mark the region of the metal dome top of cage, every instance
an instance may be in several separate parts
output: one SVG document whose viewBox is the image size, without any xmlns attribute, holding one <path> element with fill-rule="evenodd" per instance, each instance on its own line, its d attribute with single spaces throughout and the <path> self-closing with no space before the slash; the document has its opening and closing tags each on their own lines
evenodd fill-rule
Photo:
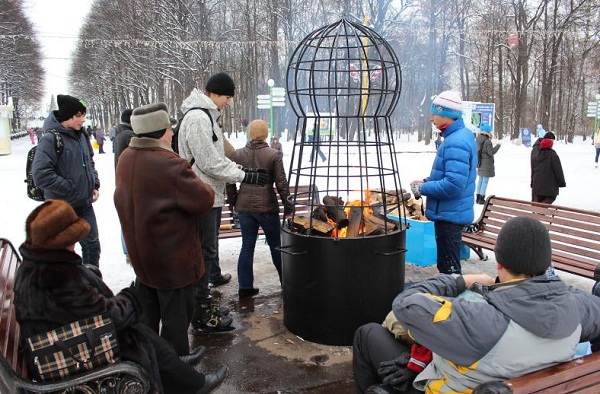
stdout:
<svg viewBox="0 0 600 394">
<path fill-rule="evenodd" d="M 400 207 L 405 197 L 401 187 L 394 143 L 394 133 L 391 116 L 399 98 L 401 87 L 401 73 L 397 57 L 388 42 L 370 28 L 344 18 L 339 21 L 316 30 L 303 39 L 295 50 L 288 65 L 286 87 L 290 103 L 297 117 L 289 175 L 291 191 L 297 206 L 299 197 L 310 200 L 307 209 L 310 214 L 300 218 L 295 212 L 290 219 L 302 234 L 341 238 L 353 238 L 395 231 L 399 227 L 385 225 L 365 232 L 365 224 L 375 216 L 386 221 L 387 215 L 403 217 Z M 299 185 L 310 185 L 313 191 L 303 196 L 296 192 Z M 331 215 L 344 219 L 330 226 Z M 321 214 L 323 204 L 330 207 L 325 216 Z M 345 215 L 353 216 L 346 220 Z"/>
<path fill-rule="evenodd" d="M 401 91 L 401 71 L 397 57 L 388 42 L 372 29 L 361 24 L 351 21 L 345 18 L 314 31 L 302 40 L 294 52 L 288 65 L 286 86 L 291 106 L 297 116 L 305 116 L 309 114 L 335 113 L 338 117 L 360 117 L 390 116 L 396 105 Z"/>
</svg>

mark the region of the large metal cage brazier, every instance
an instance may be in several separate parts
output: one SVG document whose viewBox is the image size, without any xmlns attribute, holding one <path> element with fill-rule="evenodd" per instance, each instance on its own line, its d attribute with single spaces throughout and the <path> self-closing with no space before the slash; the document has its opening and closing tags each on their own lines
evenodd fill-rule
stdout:
<svg viewBox="0 0 600 394">
<path fill-rule="evenodd" d="M 396 158 L 390 117 L 397 103 L 401 89 L 401 73 L 397 57 L 389 44 L 378 34 L 369 28 L 344 18 L 339 21 L 312 32 L 298 45 L 291 58 L 287 71 L 286 87 L 290 104 L 298 118 L 289 174 L 293 202 L 298 206 L 302 200 L 303 209 L 298 209 L 283 223 L 282 232 L 284 323 L 291 332 L 311 341 L 333 345 L 350 345 L 357 326 L 372 321 L 381 322 L 390 309 L 394 297 L 404 288 L 405 221 L 398 208 L 403 198 Z M 390 214 L 400 217 L 399 221 L 388 220 Z M 310 190 L 299 190 L 299 185 L 310 185 Z"/>
</svg>

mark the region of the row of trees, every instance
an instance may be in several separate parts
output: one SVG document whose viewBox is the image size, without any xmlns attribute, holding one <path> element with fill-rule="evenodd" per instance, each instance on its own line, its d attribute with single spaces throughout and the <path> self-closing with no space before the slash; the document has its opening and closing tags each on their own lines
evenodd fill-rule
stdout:
<svg viewBox="0 0 600 394">
<path fill-rule="evenodd" d="M 225 70 L 235 79 L 237 87 L 234 105 L 226 115 L 224 123 L 228 130 L 239 130 L 242 119 L 267 118 L 266 111 L 256 109 L 256 95 L 268 93 L 266 81 L 273 78 L 276 86 L 284 86 L 287 64 L 298 43 L 312 31 L 343 17 L 366 22 L 390 43 L 398 56 L 402 70 L 402 92 L 392 124 L 401 131 L 419 130 L 421 138 L 430 139 L 429 107 L 432 95 L 449 88 L 460 90 L 465 100 L 496 103 L 495 131 L 498 137 L 508 135 L 517 139 L 520 127 L 534 127 L 538 123 L 562 137 L 570 133 L 590 133 L 592 124 L 585 116 L 586 105 L 600 89 L 600 3 L 591 0 L 231 0 L 96 0 L 82 28 L 70 75 L 71 93 L 87 100 L 93 121 L 105 127 L 117 121 L 121 109 L 163 100 L 176 115 L 182 101 L 194 87 L 201 87 L 212 73 Z M 275 109 L 276 130 L 295 127 L 295 118 L 289 107 Z M 29 81 L 38 81 L 42 74 L 38 62 L 24 67 L 21 61 L 14 72 L 37 74 Z M 27 29 L 27 23 L 16 23 L 12 29 Z M 0 60 L 10 66 L 12 54 Z M 32 83 L 29 89 L 41 89 L 42 83 Z M 14 88 L 17 79 L 7 79 Z M 27 94 L 32 98 L 39 96 L 37 92 Z M 0 40 L 4 48 L 10 40 Z M 1 0 L 11 6 L 17 2 Z"/>
<path fill-rule="evenodd" d="M 44 74 L 42 66 L 41 47 L 35 36 L 31 22 L 27 18 L 20 2 L 12 0 L 0 0 L 0 104 L 5 105 L 11 97 L 15 108 L 14 125 L 15 129 L 20 129 L 22 118 L 37 109 L 42 98 L 44 86 L 43 82 Z"/>
</svg>

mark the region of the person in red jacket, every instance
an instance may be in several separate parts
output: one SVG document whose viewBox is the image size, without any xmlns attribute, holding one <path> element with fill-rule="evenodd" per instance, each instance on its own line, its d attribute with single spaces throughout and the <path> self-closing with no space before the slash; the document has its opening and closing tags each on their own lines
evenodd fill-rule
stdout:
<svg viewBox="0 0 600 394">
<path fill-rule="evenodd" d="M 197 218 L 212 208 L 214 197 L 213 189 L 202 181 L 192 170 L 189 162 L 172 151 L 171 146 L 172 133 L 171 121 L 165 103 L 147 105 L 134 109 L 131 118 L 131 125 L 135 136 L 119 158 L 116 171 L 116 184 L 114 199 L 129 256 L 136 275 L 144 311 L 144 321 L 157 332 L 172 345 L 179 355 L 189 354 L 188 328 L 192 317 L 195 283 L 205 274 L 200 237 L 197 230 Z"/>
</svg>

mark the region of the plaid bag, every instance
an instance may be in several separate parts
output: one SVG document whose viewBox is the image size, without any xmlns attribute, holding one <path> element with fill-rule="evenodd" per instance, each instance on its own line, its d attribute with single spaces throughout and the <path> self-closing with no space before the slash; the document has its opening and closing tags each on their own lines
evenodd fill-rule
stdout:
<svg viewBox="0 0 600 394">
<path fill-rule="evenodd" d="M 116 331 L 108 313 L 99 315 L 74 322 L 48 332 L 27 338 L 27 346 L 33 360 L 39 376 L 42 381 L 50 381 L 62 379 L 88 370 L 117 362 L 120 358 L 120 354 Z"/>
</svg>

